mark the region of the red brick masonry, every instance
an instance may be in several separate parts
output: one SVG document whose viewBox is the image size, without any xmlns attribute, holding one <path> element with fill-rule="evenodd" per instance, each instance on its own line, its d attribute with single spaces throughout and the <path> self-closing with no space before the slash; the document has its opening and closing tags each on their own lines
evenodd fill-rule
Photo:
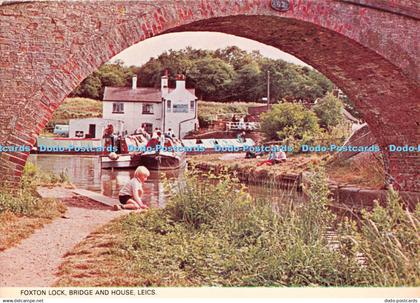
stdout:
<svg viewBox="0 0 420 303">
<path fill-rule="evenodd" d="M 280 12 L 271 8 L 271 0 L 209 0 L 165 1 L 116 2 L 107 1 L 89 2 L 30 2 L 0 1 L 0 145 L 32 145 L 54 111 L 68 94 L 87 76 L 110 58 L 133 44 L 161 33 L 183 31 L 217 31 L 253 39 L 291 53 L 316 68 L 327 76 L 351 98 L 362 113 L 381 146 L 394 145 L 417 145 L 420 141 L 420 104 L 419 100 L 420 60 L 419 1 L 412 0 L 290 0 L 290 9 L 286 12 Z M 389 153 L 389 169 L 398 184 L 405 190 L 420 191 L 420 153 Z M 4 153 L 0 154 L 0 183 L 14 187 L 19 181 L 28 153 Z"/>
</svg>

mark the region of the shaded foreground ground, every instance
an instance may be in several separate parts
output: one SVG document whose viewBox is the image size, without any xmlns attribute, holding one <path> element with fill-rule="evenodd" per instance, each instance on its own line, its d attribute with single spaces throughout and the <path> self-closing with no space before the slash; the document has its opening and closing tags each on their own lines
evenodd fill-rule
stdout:
<svg viewBox="0 0 420 303">
<path fill-rule="evenodd" d="M 65 205 L 60 202 L 44 201 L 47 212 L 37 214 L 36 212 L 33 216 L 17 215 L 9 211 L 7 211 L 0 213 L 0 252 L 17 245 L 19 242 L 33 234 L 35 230 L 41 228 L 47 224 L 51 223 L 54 219 L 59 217 L 65 213 L 66 209 Z"/>
<path fill-rule="evenodd" d="M 60 218 L 56 218 L 52 223 L 46 225 L 41 229 L 36 230 L 35 232 L 16 246 L 8 249 L 0 253 L 0 287 L 30 287 L 51 286 L 56 278 L 55 274 L 62 260 L 63 255 L 100 226 L 115 218 L 125 214 L 125 212 L 114 212 L 107 207 L 83 197 L 73 195 L 62 200 L 68 209 Z M 29 219 L 25 218 L 18 218 L 15 223 L 21 226 L 27 223 Z"/>
</svg>

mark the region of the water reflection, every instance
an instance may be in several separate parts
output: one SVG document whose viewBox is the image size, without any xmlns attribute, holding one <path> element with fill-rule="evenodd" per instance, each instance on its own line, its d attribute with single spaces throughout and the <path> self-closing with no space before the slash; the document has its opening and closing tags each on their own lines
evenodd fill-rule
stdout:
<svg viewBox="0 0 420 303">
<path fill-rule="evenodd" d="M 38 166 L 41 170 L 51 172 L 58 174 L 64 171 L 68 176 L 71 182 L 77 187 L 97 192 L 109 197 L 118 198 L 119 190 L 134 176 L 134 169 L 124 170 L 104 170 L 100 168 L 99 158 L 97 156 L 75 155 L 30 155 L 29 160 Z M 144 186 L 144 201 L 150 201 L 151 207 L 164 207 L 166 199 L 163 182 L 163 178 L 167 178 L 173 183 L 178 183 L 183 171 L 177 170 L 175 171 L 162 172 L 152 171 Z"/>
<path fill-rule="evenodd" d="M 120 188 L 132 178 L 134 174 L 134 169 L 126 170 L 101 170 L 98 156 L 80 155 L 30 155 L 29 160 L 34 163 L 43 171 L 49 171 L 58 174 L 64 171 L 68 176 L 71 182 L 77 187 L 97 192 L 109 197 L 117 198 L 119 193 Z M 165 177 L 174 185 L 179 185 L 183 171 L 177 170 L 175 171 L 162 172 L 152 171 L 144 186 L 144 201 L 150 201 L 151 207 L 164 207 L 167 198 L 164 191 L 163 178 Z M 274 205 L 279 205 L 292 200 L 296 201 L 302 198 L 293 190 L 283 190 L 269 186 L 253 185 L 247 185 L 247 191 L 255 198 L 264 200 Z"/>
</svg>

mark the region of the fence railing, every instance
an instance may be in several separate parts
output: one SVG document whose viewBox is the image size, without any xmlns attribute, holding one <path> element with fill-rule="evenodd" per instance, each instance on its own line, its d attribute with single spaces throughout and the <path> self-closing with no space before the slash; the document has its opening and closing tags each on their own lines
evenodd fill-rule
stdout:
<svg viewBox="0 0 420 303">
<path fill-rule="evenodd" d="M 229 130 L 255 130 L 260 129 L 260 123 L 258 122 L 227 122 L 226 125 L 226 129 Z"/>
</svg>

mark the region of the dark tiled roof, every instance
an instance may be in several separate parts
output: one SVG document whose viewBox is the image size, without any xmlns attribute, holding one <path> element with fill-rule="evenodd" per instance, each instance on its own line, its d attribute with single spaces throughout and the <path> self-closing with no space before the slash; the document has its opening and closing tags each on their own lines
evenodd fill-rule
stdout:
<svg viewBox="0 0 420 303">
<path fill-rule="evenodd" d="M 104 96 L 103 101 L 111 101 L 146 102 L 161 102 L 162 95 L 161 94 L 161 90 L 157 88 L 144 87 L 140 88 L 134 89 L 127 87 L 105 87 Z M 186 89 L 193 94 L 195 94 L 195 89 Z M 174 90 L 173 88 L 170 88 L 169 91 L 170 92 Z"/>
</svg>

